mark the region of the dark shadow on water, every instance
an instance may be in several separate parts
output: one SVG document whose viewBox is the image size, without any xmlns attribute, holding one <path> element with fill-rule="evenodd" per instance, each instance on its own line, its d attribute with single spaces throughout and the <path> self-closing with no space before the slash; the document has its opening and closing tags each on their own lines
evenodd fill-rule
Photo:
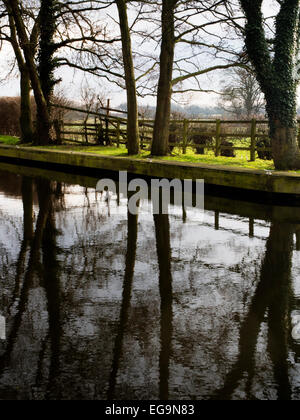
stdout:
<svg viewBox="0 0 300 420">
<path fill-rule="evenodd" d="M 25 271 L 23 284 L 21 287 L 19 299 L 15 316 L 14 317 L 10 333 L 7 340 L 6 352 L 0 357 L 0 374 L 1 376 L 8 365 L 10 361 L 12 352 L 21 326 L 23 314 L 26 311 L 29 293 L 30 289 L 33 287 L 34 275 L 39 262 L 40 251 L 44 232 L 49 212 L 51 201 L 51 193 L 49 180 L 38 179 L 36 184 L 39 201 L 39 211 L 35 231 L 31 243 L 29 260 Z M 26 207 L 26 212 L 24 210 L 24 223 L 26 214 L 27 216 L 26 223 L 31 223 L 31 219 L 28 215 L 31 211 L 27 207 L 29 205 L 24 203 L 24 207 Z M 19 290 L 20 286 L 20 279 L 17 277 L 15 290 Z M 24 232 L 32 231 L 29 226 L 24 226 Z M 21 245 L 21 253 L 23 253 Z M 21 258 L 24 259 L 23 255 Z"/>
<path fill-rule="evenodd" d="M 161 348 L 159 362 L 159 372 L 160 376 L 159 391 L 159 398 L 162 400 L 169 400 L 169 391 L 170 361 L 172 352 L 173 312 L 172 306 L 173 298 L 172 283 L 171 260 L 170 230 L 169 217 L 168 215 L 160 214 L 154 216 L 158 260 L 159 268 L 159 285 L 161 304 L 161 321 L 160 325 L 161 329 L 160 333 L 161 343 Z"/>
<path fill-rule="evenodd" d="M 47 398 L 56 399 L 60 398 L 58 383 L 59 369 L 60 341 L 61 333 L 60 310 L 60 291 L 58 261 L 56 255 L 57 250 L 56 241 L 57 231 L 55 225 L 55 217 L 54 208 L 56 197 L 55 193 L 56 183 L 42 179 L 37 179 L 36 186 L 39 208 L 35 231 L 33 225 L 33 180 L 23 177 L 22 189 L 24 224 L 24 237 L 22 242 L 17 265 L 15 285 L 11 308 L 15 301 L 19 301 L 7 341 L 6 351 L 0 358 L 0 375 L 4 373 L 5 368 L 9 366 L 18 335 L 21 327 L 23 316 L 27 309 L 30 290 L 40 284 L 45 288 L 49 321 L 49 333 L 41 348 L 39 362 L 37 368 L 35 388 L 39 388 L 43 380 L 43 361 L 47 345 L 47 339 L 50 338 L 50 352 L 51 350 L 48 384 Z M 43 258 L 43 268 L 41 272 L 40 261 L 41 250 Z M 26 268 L 25 263 L 28 248 L 29 250 L 29 258 Z M 24 279 L 21 278 L 24 272 Z"/>
<path fill-rule="evenodd" d="M 115 398 L 115 390 L 120 363 L 122 355 L 124 335 L 128 321 L 132 290 L 137 247 L 138 227 L 138 215 L 133 215 L 128 211 L 128 224 L 127 249 L 125 267 L 125 273 L 123 287 L 122 301 L 120 313 L 119 323 L 114 345 L 112 366 L 110 375 L 109 384 L 107 395 L 107 399 L 111 400 Z"/>
<path fill-rule="evenodd" d="M 267 315 L 268 325 L 268 352 L 272 363 L 276 387 L 279 400 L 291 400 L 291 387 L 288 372 L 288 342 L 289 322 L 289 305 L 291 294 L 291 265 L 293 250 L 293 237 L 295 230 L 295 225 L 278 223 L 272 223 L 270 230 L 270 234 L 267 242 L 265 255 L 261 267 L 260 280 L 251 303 L 249 312 L 240 330 L 239 353 L 238 359 L 227 376 L 223 387 L 214 395 L 212 399 L 227 400 L 231 399 L 244 374 L 248 373 L 246 391 L 248 400 L 253 399 L 251 388 L 252 382 L 255 375 L 255 354 L 258 342 L 258 338 L 262 325 Z"/>
<path fill-rule="evenodd" d="M 9 313 L 11 311 L 12 305 L 19 298 L 21 290 L 21 286 L 22 278 L 25 268 L 25 262 L 28 249 L 34 236 L 34 227 L 33 204 L 33 179 L 28 177 L 22 177 L 22 185 L 21 189 L 22 193 L 23 213 L 23 239 L 21 245 L 20 250 L 17 261 L 16 274 L 15 285 L 12 297 L 12 303 L 9 309 Z"/>
<path fill-rule="evenodd" d="M 59 382 L 60 368 L 61 340 L 62 334 L 61 307 L 60 270 L 57 256 L 58 250 L 56 240 L 58 232 L 56 228 L 55 215 L 54 208 L 61 189 L 61 185 L 57 183 L 55 190 L 55 194 L 52 194 L 52 198 L 44 231 L 42 243 L 43 269 L 43 285 L 46 293 L 49 324 L 49 332 L 48 334 L 50 342 L 50 362 L 48 384 L 46 399 L 61 399 L 60 380 Z"/>
</svg>

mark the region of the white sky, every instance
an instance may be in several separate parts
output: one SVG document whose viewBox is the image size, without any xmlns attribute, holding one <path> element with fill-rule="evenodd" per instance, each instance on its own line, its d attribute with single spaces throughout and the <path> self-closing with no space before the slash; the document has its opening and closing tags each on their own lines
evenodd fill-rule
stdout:
<svg viewBox="0 0 300 420">
<path fill-rule="evenodd" d="M 80 100 L 81 90 L 82 73 L 78 72 L 74 73 L 74 71 L 66 68 L 62 68 L 57 72 L 57 76 L 62 78 L 64 80 L 58 87 L 71 99 Z M 115 107 L 126 101 L 126 97 L 125 92 L 113 85 L 108 87 L 103 80 L 88 76 L 88 82 L 91 87 L 95 88 L 99 92 L 103 91 L 107 98 L 111 99 L 111 105 Z M 9 81 L 3 82 L 0 81 L 0 96 L 18 96 L 20 93 L 19 84 L 19 80 L 15 73 L 15 75 L 10 77 Z M 189 103 L 204 106 L 216 106 L 218 102 L 218 95 L 210 94 L 200 93 L 198 94 L 189 95 Z M 0 79 L 6 73 L 10 63 L 6 60 L 11 60 L 10 48 L 5 45 L 3 49 L 0 53 Z M 222 72 L 218 72 L 211 75 L 206 78 L 206 84 L 209 84 L 212 89 L 218 90 L 219 81 L 225 76 Z M 278 7 L 276 0 L 264 0 L 263 5 L 264 13 L 267 15 L 273 15 Z M 139 99 L 139 104 L 145 104 L 155 105 L 155 98 L 148 97 L 144 99 Z"/>
</svg>

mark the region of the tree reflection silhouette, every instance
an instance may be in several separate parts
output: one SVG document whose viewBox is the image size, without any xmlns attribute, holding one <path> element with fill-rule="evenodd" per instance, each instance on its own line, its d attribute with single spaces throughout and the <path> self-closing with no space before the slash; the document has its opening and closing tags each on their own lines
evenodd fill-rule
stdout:
<svg viewBox="0 0 300 420">
<path fill-rule="evenodd" d="M 25 261 L 28 248 L 33 238 L 34 234 L 34 229 L 33 225 L 34 221 L 33 210 L 33 179 L 28 177 L 22 177 L 22 185 L 21 189 L 22 193 L 23 213 L 23 238 L 20 249 L 17 262 L 16 274 L 15 285 L 12 297 L 12 302 L 9 308 L 9 314 L 11 311 L 12 307 L 16 300 L 19 296 L 21 288 L 22 274 L 23 276 L 25 265 Z"/>
<path fill-rule="evenodd" d="M 248 381 L 246 389 L 248 399 L 252 399 L 251 390 L 251 385 L 255 372 L 255 353 L 261 326 L 267 313 L 268 319 L 268 350 L 274 369 L 274 377 L 279 400 L 291 400 L 291 387 L 288 374 L 288 344 L 289 318 L 289 304 L 291 296 L 291 265 L 293 249 L 293 237 L 296 225 L 274 222 L 271 226 L 265 254 L 261 267 L 260 280 L 250 306 L 248 314 L 240 330 L 239 353 L 237 361 L 226 378 L 224 387 L 215 394 L 212 399 L 229 400 L 232 396 L 244 374 L 248 372 Z"/>
<path fill-rule="evenodd" d="M 54 207 L 57 194 L 55 193 L 56 183 L 43 179 L 37 179 L 36 185 L 39 207 L 39 211 L 35 231 L 33 231 L 33 187 L 32 180 L 24 177 L 22 184 L 22 190 L 24 226 L 24 238 L 22 243 L 18 261 L 15 288 L 13 299 L 17 298 L 20 293 L 19 301 L 10 334 L 7 341 L 6 352 L 0 357 L 0 374 L 2 374 L 5 368 L 9 364 L 16 340 L 22 323 L 22 319 L 27 307 L 29 293 L 34 284 L 34 277 L 36 273 L 40 274 L 39 262 L 41 249 L 43 256 L 43 265 L 42 278 L 39 279 L 43 284 L 46 293 L 49 322 L 49 332 L 48 337 L 51 343 L 51 357 L 49 370 L 48 391 L 48 398 L 52 397 L 59 398 L 57 383 L 55 380 L 59 374 L 60 339 L 61 335 L 60 312 L 60 285 L 58 271 L 56 237 L 57 233 L 55 225 L 55 216 Z M 37 372 L 37 376 L 36 385 L 38 386 L 42 380 L 42 362 L 46 347 L 46 339 L 42 346 Z M 26 253 L 29 243 L 30 245 L 30 254 L 26 270 L 22 287 L 21 286 L 21 279 L 24 268 Z"/>
<path fill-rule="evenodd" d="M 9 363 L 16 339 L 22 322 L 22 318 L 27 306 L 29 292 L 33 285 L 34 274 L 35 274 L 39 261 L 40 250 L 43 236 L 49 212 L 51 199 L 51 185 L 49 181 L 42 179 L 38 179 L 36 183 L 39 203 L 39 213 L 33 238 L 31 243 L 29 261 L 25 273 L 23 284 L 20 293 L 19 301 L 10 333 L 7 340 L 7 344 L 5 352 L 0 358 L 0 375 L 3 374 L 4 369 Z M 24 225 L 24 231 L 28 229 Z M 27 222 L 30 220 L 28 216 Z M 25 210 L 24 212 L 24 218 L 25 216 Z M 26 207 L 28 206 L 29 200 Z"/>
<path fill-rule="evenodd" d="M 161 301 L 161 347 L 159 365 L 160 376 L 159 395 L 159 399 L 169 399 L 169 366 L 171 353 L 172 333 L 172 321 L 173 317 L 172 310 L 172 285 L 171 262 L 170 230 L 169 219 L 168 215 L 158 214 L 154 216 L 157 251 L 159 270 L 159 286 Z M 123 341 L 126 328 L 128 321 L 133 281 L 136 256 L 138 231 L 138 216 L 128 212 L 128 232 L 126 262 L 122 299 L 119 324 L 114 346 L 112 367 L 109 382 L 107 397 L 110 400 L 115 397 L 116 382 L 123 348 Z"/>
<path fill-rule="evenodd" d="M 157 251 L 159 267 L 159 286 L 161 302 L 161 347 L 159 363 L 160 376 L 159 397 L 162 400 L 169 400 L 169 368 L 172 349 L 173 315 L 172 304 L 173 298 L 172 283 L 171 260 L 170 230 L 169 217 L 170 215 L 160 214 L 158 215 L 154 215 Z"/>
<path fill-rule="evenodd" d="M 52 196 L 52 200 L 50 200 L 50 207 L 42 241 L 43 269 L 43 276 L 45 292 L 46 292 L 49 329 L 49 333 L 51 353 L 51 357 L 49 371 L 47 398 L 52 399 L 60 399 L 61 396 L 59 384 L 60 363 L 61 343 L 62 330 L 61 321 L 61 299 L 60 282 L 59 265 L 57 257 L 58 248 L 56 242 L 57 233 L 55 218 L 55 202 L 58 196 L 57 192 L 61 190 L 60 183 L 56 186 L 56 194 Z"/>
<path fill-rule="evenodd" d="M 120 313 L 120 319 L 114 345 L 113 358 L 108 390 L 107 397 L 110 400 L 114 398 L 117 376 L 122 355 L 123 342 L 126 326 L 128 322 L 129 313 L 132 290 L 137 247 L 138 227 L 138 215 L 132 215 L 128 210 L 128 224 L 127 247 L 124 282 L 123 287 L 122 301 Z"/>
</svg>

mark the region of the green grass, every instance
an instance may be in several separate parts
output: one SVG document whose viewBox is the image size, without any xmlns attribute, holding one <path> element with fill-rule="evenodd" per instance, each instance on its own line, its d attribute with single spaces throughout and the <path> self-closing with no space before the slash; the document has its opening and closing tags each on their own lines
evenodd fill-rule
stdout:
<svg viewBox="0 0 300 420">
<path fill-rule="evenodd" d="M 115 147 L 97 146 L 81 146 L 67 145 L 63 145 L 61 146 L 42 146 L 42 148 L 53 150 L 72 151 L 77 152 L 90 153 L 102 155 L 107 156 L 121 156 L 125 157 L 129 155 L 125 147 L 121 147 L 119 148 Z M 149 152 L 145 152 L 145 154 L 149 155 Z"/>
<path fill-rule="evenodd" d="M 212 152 L 206 155 L 196 155 L 192 149 L 188 149 L 186 154 L 179 153 L 179 150 L 174 149 L 173 155 L 164 157 L 152 157 L 156 160 L 201 164 L 222 165 L 230 167 L 239 167 L 257 170 L 274 170 L 274 165 L 272 161 L 267 161 L 258 159 L 254 162 L 250 162 L 245 156 L 246 155 L 238 152 L 237 150 L 237 158 L 221 157 L 215 157 Z M 43 147 L 51 150 L 55 149 L 56 150 L 71 151 L 96 154 L 97 155 L 105 156 L 128 157 L 126 148 L 122 146 L 119 148 L 115 147 L 93 146 L 66 146 L 47 146 Z M 130 156 L 131 158 L 148 159 L 152 158 L 149 151 L 143 151 L 140 155 Z"/>
<path fill-rule="evenodd" d="M 244 154 L 240 154 L 237 150 L 237 157 L 234 158 L 218 156 L 220 157 L 215 157 L 213 153 L 205 155 L 198 155 L 194 153 L 194 151 L 188 149 L 186 155 L 180 154 L 175 154 L 172 156 L 162 157 L 158 159 L 164 160 L 180 162 L 197 163 L 201 163 L 215 165 L 221 165 L 231 167 L 240 167 L 252 169 L 265 170 L 275 170 L 274 166 L 273 161 L 267 161 L 258 159 L 254 162 L 250 162 L 245 156 Z"/>
<path fill-rule="evenodd" d="M 19 138 L 11 136 L 8 136 L 0 135 L 0 143 L 8 145 L 15 145 L 20 142 Z"/>
</svg>

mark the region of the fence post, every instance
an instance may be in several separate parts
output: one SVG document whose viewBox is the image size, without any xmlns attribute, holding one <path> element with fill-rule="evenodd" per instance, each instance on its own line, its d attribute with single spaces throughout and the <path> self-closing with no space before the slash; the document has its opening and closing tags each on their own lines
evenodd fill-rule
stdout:
<svg viewBox="0 0 300 420">
<path fill-rule="evenodd" d="M 221 140 L 221 120 L 217 119 L 219 120 L 216 120 L 216 146 L 215 155 L 217 158 L 220 154 Z"/>
<path fill-rule="evenodd" d="M 107 102 L 107 108 L 105 122 L 105 137 L 106 145 L 111 145 L 111 142 L 109 136 L 109 124 L 110 106 L 110 99 L 108 99 Z"/>
<path fill-rule="evenodd" d="M 144 123 L 144 118 L 143 116 L 142 120 L 141 120 L 139 125 L 140 129 L 140 145 L 142 151 L 144 148 L 144 130 L 145 126 L 144 128 L 145 121 Z"/>
<path fill-rule="evenodd" d="M 118 119 L 117 124 L 116 134 L 117 142 L 117 147 L 120 148 L 120 122 Z"/>
<path fill-rule="evenodd" d="M 62 137 L 63 125 L 63 121 L 57 119 L 53 121 L 54 127 L 54 128 L 56 136 L 56 143 L 59 145 L 61 145 L 63 140 Z"/>
<path fill-rule="evenodd" d="M 84 131 L 85 141 L 87 145 L 88 143 L 88 135 L 87 126 L 87 122 L 85 119 L 84 124 Z"/>
<path fill-rule="evenodd" d="M 215 211 L 215 230 L 219 230 L 220 223 L 219 225 L 220 214 L 219 211 Z"/>
<path fill-rule="evenodd" d="M 254 162 L 256 158 L 256 133 L 257 123 L 256 119 L 252 119 L 251 126 L 251 143 L 250 160 L 252 162 Z"/>
<path fill-rule="evenodd" d="M 184 121 L 183 134 L 183 154 L 186 154 L 187 150 L 188 138 L 188 134 L 189 122 L 186 118 Z"/>
<path fill-rule="evenodd" d="M 249 237 L 252 238 L 254 237 L 254 224 L 255 220 L 253 218 L 249 218 Z"/>
</svg>

